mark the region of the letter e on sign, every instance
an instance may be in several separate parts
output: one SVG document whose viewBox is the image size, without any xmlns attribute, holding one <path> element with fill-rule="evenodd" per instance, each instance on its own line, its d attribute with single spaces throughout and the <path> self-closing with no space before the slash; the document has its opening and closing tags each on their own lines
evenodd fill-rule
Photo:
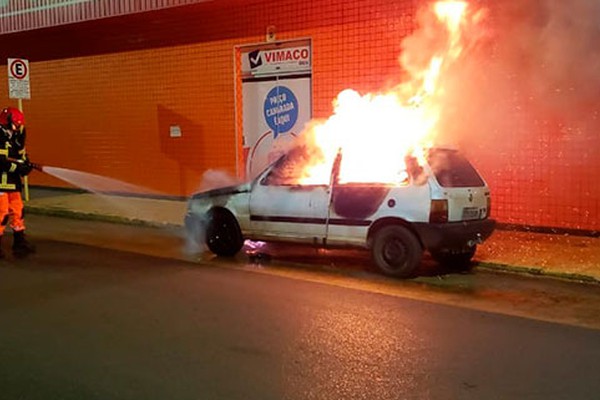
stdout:
<svg viewBox="0 0 600 400">
<path fill-rule="evenodd" d="M 29 69 L 29 64 L 27 59 L 9 58 L 7 63 L 8 67 L 9 94 L 9 98 L 26 99 L 30 99 Z"/>
</svg>

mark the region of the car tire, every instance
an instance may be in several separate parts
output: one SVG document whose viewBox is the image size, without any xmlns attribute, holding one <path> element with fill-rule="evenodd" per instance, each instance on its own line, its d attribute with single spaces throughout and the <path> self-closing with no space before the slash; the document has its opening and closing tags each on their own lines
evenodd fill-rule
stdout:
<svg viewBox="0 0 600 400">
<path fill-rule="evenodd" d="M 209 213 L 206 234 L 206 246 L 215 254 L 224 257 L 232 257 L 240 251 L 243 245 L 243 237 L 239 226 L 234 216 L 226 210 L 221 210 L 217 209 Z"/>
<path fill-rule="evenodd" d="M 401 278 L 406 278 L 412 276 L 419 265 L 422 257 L 423 251 L 422 247 L 418 239 L 408 228 L 398 225 L 390 225 L 382 228 L 375 233 L 372 248 L 372 255 L 374 263 L 383 274 Z"/>
<path fill-rule="evenodd" d="M 468 271 L 472 266 L 472 259 L 476 251 L 476 246 L 468 248 L 455 250 L 455 249 L 436 250 L 430 251 L 432 258 L 445 268 L 451 269 L 457 271 Z"/>
</svg>

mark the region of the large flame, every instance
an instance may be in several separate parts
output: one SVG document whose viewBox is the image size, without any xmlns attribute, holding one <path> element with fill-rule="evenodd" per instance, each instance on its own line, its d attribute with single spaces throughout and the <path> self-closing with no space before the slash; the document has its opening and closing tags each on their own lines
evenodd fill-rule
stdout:
<svg viewBox="0 0 600 400">
<path fill-rule="evenodd" d="M 323 122 L 313 124 L 304 134 L 310 146 L 314 146 L 313 156 L 303 168 L 301 184 L 329 184 L 331 167 L 339 151 L 343 152 L 343 161 L 339 167 L 339 182 L 383 183 L 400 184 L 408 180 L 404 156 L 411 155 L 422 163 L 422 149 L 432 146 L 435 140 L 440 112 L 441 103 L 439 94 L 444 91 L 440 81 L 445 70 L 462 54 L 461 34 L 468 15 L 468 4 L 463 1 L 440 1 L 431 5 L 429 10 L 435 17 L 436 24 L 443 28 L 442 37 L 446 40 L 435 48 L 426 68 L 418 71 L 411 71 L 411 79 L 385 93 L 361 95 L 352 89 L 343 90 L 335 99 L 333 115 Z"/>
</svg>

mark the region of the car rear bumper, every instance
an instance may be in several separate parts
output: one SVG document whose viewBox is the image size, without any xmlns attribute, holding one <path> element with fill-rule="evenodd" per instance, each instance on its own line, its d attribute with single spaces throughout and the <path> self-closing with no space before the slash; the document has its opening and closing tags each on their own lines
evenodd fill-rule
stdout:
<svg viewBox="0 0 600 400">
<path fill-rule="evenodd" d="M 420 237 L 423 244 L 426 249 L 455 249 L 471 247 L 484 241 L 491 236 L 496 224 L 495 220 L 489 219 L 479 220 L 445 223 L 436 224 L 426 223 L 415 223 L 414 225 Z"/>
</svg>

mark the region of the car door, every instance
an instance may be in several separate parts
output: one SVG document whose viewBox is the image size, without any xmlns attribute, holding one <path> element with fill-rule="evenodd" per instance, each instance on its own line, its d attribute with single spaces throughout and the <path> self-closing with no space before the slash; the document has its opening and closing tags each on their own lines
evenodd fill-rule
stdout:
<svg viewBox="0 0 600 400">
<path fill-rule="evenodd" d="M 256 238 L 279 239 L 307 242 L 321 242 L 325 239 L 327 217 L 330 200 L 330 183 L 314 184 L 301 184 L 302 169 L 299 164 L 304 160 L 300 151 L 291 151 L 258 178 L 250 194 L 250 223 L 253 234 Z"/>
</svg>

